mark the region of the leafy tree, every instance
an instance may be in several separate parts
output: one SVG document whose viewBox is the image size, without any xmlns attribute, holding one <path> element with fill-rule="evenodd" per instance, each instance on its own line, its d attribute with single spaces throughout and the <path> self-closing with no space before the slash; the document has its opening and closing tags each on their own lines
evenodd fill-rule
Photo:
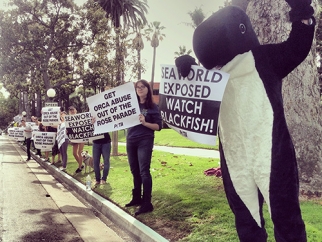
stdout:
<svg viewBox="0 0 322 242">
<path fill-rule="evenodd" d="M 7 98 L 6 99 L 1 91 L 0 94 L 0 128 L 3 130 L 7 128 L 9 124 L 13 121 L 13 117 L 17 115 L 19 113 L 18 106 L 18 99 L 10 96 Z"/>
</svg>

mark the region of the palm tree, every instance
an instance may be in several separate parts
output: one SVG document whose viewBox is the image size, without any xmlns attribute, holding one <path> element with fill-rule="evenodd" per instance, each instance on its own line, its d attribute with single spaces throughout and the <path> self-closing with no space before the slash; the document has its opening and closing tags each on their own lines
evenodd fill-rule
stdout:
<svg viewBox="0 0 322 242">
<path fill-rule="evenodd" d="M 146 0 L 141 1 L 139 0 L 94 0 L 102 7 L 106 13 L 106 17 L 110 18 L 112 23 L 114 27 L 114 30 L 116 34 L 116 65 L 117 63 L 116 85 L 117 86 L 123 83 L 121 70 L 123 63 L 124 58 L 120 44 L 120 34 L 122 29 L 126 29 L 130 27 L 136 30 L 140 26 L 147 24 L 147 21 L 145 15 L 147 12 L 148 5 Z"/>
<path fill-rule="evenodd" d="M 192 23 L 186 23 L 186 25 L 190 26 L 195 29 L 195 28 L 203 22 L 205 18 L 205 14 L 204 14 L 202 9 L 201 8 L 200 6 L 199 8 L 195 8 L 195 10 L 193 11 L 188 12 L 188 15 L 191 17 Z"/>
<path fill-rule="evenodd" d="M 129 27 L 136 29 L 140 26 L 147 24 L 147 20 L 145 16 L 147 12 L 148 5 L 146 0 L 141 1 L 139 0 L 95 0 L 103 9 L 106 13 L 106 17 L 110 18 L 114 27 L 114 30 L 116 34 L 116 64 L 117 68 L 116 79 L 115 85 L 118 86 L 124 82 L 122 73 L 124 62 L 124 58 L 120 44 L 120 38 L 121 28 L 126 29 Z M 117 157 L 118 153 L 118 135 L 116 130 L 112 135 L 112 155 Z M 122 18 L 122 24 L 120 23 Z"/>
<path fill-rule="evenodd" d="M 178 51 L 174 52 L 175 56 L 175 58 L 176 58 L 183 55 L 187 55 L 191 54 L 192 50 L 188 50 L 187 52 L 186 46 L 182 45 L 184 46 L 179 46 L 179 53 Z"/>
<path fill-rule="evenodd" d="M 136 32 L 136 36 L 133 40 L 133 45 L 137 52 L 137 63 L 136 63 L 138 75 L 138 80 L 142 79 L 141 78 L 141 50 L 143 50 L 144 46 L 144 45 L 141 32 L 140 29 Z"/>
<path fill-rule="evenodd" d="M 161 26 L 161 22 L 155 21 L 149 24 L 149 28 L 146 31 L 146 32 L 151 33 L 153 32 L 152 38 L 149 38 L 147 39 L 151 41 L 151 45 L 153 48 L 153 60 L 152 67 L 151 86 L 153 90 L 154 83 L 154 79 L 155 63 L 156 53 L 156 49 L 159 45 L 159 41 L 162 41 L 165 36 L 166 35 L 160 32 L 164 29 L 166 28 L 163 26 Z"/>
</svg>

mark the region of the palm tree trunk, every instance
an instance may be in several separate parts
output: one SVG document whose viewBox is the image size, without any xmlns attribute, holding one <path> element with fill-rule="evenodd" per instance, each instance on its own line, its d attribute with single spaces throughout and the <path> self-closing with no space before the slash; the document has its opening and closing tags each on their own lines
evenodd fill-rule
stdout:
<svg viewBox="0 0 322 242">
<path fill-rule="evenodd" d="M 154 47 L 153 54 L 153 58 L 152 69 L 151 84 L 152 91 L 153 93 L 154 83 L 154 79 L 155 65 L 156 51 L 156 47 Z"/>
</svg>

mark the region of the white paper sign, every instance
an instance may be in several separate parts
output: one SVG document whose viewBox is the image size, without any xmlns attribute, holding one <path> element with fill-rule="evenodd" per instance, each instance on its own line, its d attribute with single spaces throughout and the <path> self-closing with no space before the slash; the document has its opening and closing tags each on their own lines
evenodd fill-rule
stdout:
<svg viewBox="0 0 322 242">
<path fill-rule="evenodd" d="M 25 136 L 24 133 L 25 127 L 20 127 L 18 128 L 17 137 L 17 141 L 24 141 L 25 140 Z"/>
<path fill-rule="evenodd" d="M 39 130 L 39 126 L 35 124 L 36 125 L 31 126 L 32 130 L 32 135 L 31 140 L 35 139 L 34 138 L 34 132 L 40 131 Z"/>
<path fill-rule="evenodd" d="M 87 101 L 91 115 L 95 118 L 94 129 L 94 134 L 100 134 L 113 131 L 124 129 L 140 124 L 139 119 L 140 110 L 133 82 L 130 82 L 117 87 L 103 92 L 87 98 Z"/>
<path fill-rule="evenodd" d="M 22 136 L 21 138 L 21 131 L 19 131 L 20 127 L 14 127 L 14 140 L 19 141 L 21 141 L 22 138 L 23 137 L 24 137 L 23 134 L 23 133 L 22 131 Z M 23 138 L 23 140 L 25 139 Z"/>
<path fill-rule="evenodd" d="M 66 131 L 66 127 L 65 123 L 60 124 L 57 128 L 57 138 L 58 148 L 62 147 L 61 146 L 65 141 L 66 135 L 65 137 Z"/>
<path fill-rule="evenodd" d="M 10 139 L 14 139 L 15 133 L 15 129 L 13 128 L 8 128 L 8 135 Z"/>
<path fill-rule="evenodd" d="M 192 69 L 186 78 L 181 77 L 177 70 L 177 67 L 173 65 L 162 65 L 162 74 L 159 93 L 160 97 L 159 105 L 161 116 L 165 123 L 171 128 L 175 130 L 183 136 L 196 142 L 211 145 L 215 145 L 218 126 L 218 119 L 219 111 L 225 88 L 229 78 L 229 74 L 218 70 L 208 70 L 199 66 L 191 66 Z"/>
<path fill-rule="evenodd" d="M 76 143 L 83 143 L 87 142 L 91 140 L 99 139 L 104 137 L 104 135 L 99 135 L 95 136 L 94 133 L 94 126 L 92 123 L 92 117 L 90 112 L 83 112 L 85 113 L 81 113 L 73 115 L 66 115 L 65 117 L 65 121 L 67 132 L 68 137 L 71 142 Z"/>
<path fill-rule="evenodd" d="M 56 135 L 56 133 L 54 132 L 44 132 L 36 131 L 32 134 L 34 134 L 34 144 L 36 149 L 39 149 L 43 151 L 51 151 L 53 146 L 54 146 Z"/>
<path fill-rule="evenodd" d="M 60 107 L 43 107 L 42 110 L 42 124 L 45 126 L 55 126 L 59 125 L 60 121 Z"/>
</svg>

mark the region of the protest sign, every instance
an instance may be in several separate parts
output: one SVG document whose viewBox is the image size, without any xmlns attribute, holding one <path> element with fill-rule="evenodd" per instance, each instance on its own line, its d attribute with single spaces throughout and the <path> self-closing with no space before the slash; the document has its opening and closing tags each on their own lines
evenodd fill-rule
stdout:
<svg viewBox="0 0 322 242">
<path fill-rule="evenodd" d="M 15 133 L 15 128 L 11 127 L 13 128 L 8 128 L 8 135 L 10 139 L 14 139 Z"/>
<path fill-rule="evenodd" d="M 24 133 L 25 127 L 19 127 L 17 133 L 16 132 L 17 137 L 16 135 L 17 141 L 24 141 L 25 139 Z"/>
<path fill-rule="evenodd" d="M 34 139 L 34 144 L 36 149 L 39 149 L 43 151 L 51 151 L 53 146 L 54 146 L 56 135 L 56 133 L 52 132 L 45 132 L 35 131 L 34 133 L 33 131 Z"/>
<path fill-rule="evenodd" d="M 20 123 L 22 119 L 22 116 L 21 115 L 17 115 L 13 118 L 14 120 L 14 122 Z"/>
<path fill-rule="evenodd" d="M 87 98 L 87 101 L 91 115 L 95 118 L 94 129 L 94 134 L 100 134 L 108 132 L 113 131 L 124 129 L 140 124 L 139 119 L 140 110 L 133 82 L 130 82 L 117 87 L 103 92 Z"/>
<path fill-rule="evenodd" d="M 55 126 L 59 125 L 60 121 L 60 107 L 43 107 L 42 110 L 42 124 L 45 126 Z"/>
<path fill-rule="evenodd" d="M 34 132 L 40 131 L 39 130 L 39 126 L 37 125 L 33 125 L 32 127 L 31 125 L 32 131 L 32 136 L 31 140 L 35 139 L 34 138 Z"/>
<path fill-rule="evenodd" d="M 175 130 L 183 136 L 196 142 L 211 145 L 215 145 L 218 125 L 218 119 L 220 106 L 226 85 L 230 75 L 218 70 L 208 70 L 199 66 L 192 66 L 188 77 L 184 78 L 178 73 L 176 66 L 172 65 L 161 65 L 162 70 L 160 88 L 159 93 L 160 97 L 159 106 L 162 119 L 169 127 Z"/>
<path fill-rule="evenodd" d="M 65 121 L 68 137 L 71 142 L 76 143 L 83 143 L 87 142 L 91 140 L 99 139 L 105 137 L 102 135 L 94 135 L 94 126 L 92 123 L 92 117 L 90 112 L 83 112 L 85 113 L 81 113 L 72 115 L 66 115 L 65 117 Z"/>
<path fill-rule="evenodd" d="M 19 130 L 21 128 L 19 127 L 14 127 L 14 140 L 19 141 L 21 141 L 22 137 L 23 139 L 24 141 L 23 131 Z"/>
<path fill-rule="evenodd" d="M 61 124 L 57 127 L 57 138 L 58 148 L 62 147 L 61 146 L 65 141 L 66 127 L 65 122 Z"/>
</svg>

